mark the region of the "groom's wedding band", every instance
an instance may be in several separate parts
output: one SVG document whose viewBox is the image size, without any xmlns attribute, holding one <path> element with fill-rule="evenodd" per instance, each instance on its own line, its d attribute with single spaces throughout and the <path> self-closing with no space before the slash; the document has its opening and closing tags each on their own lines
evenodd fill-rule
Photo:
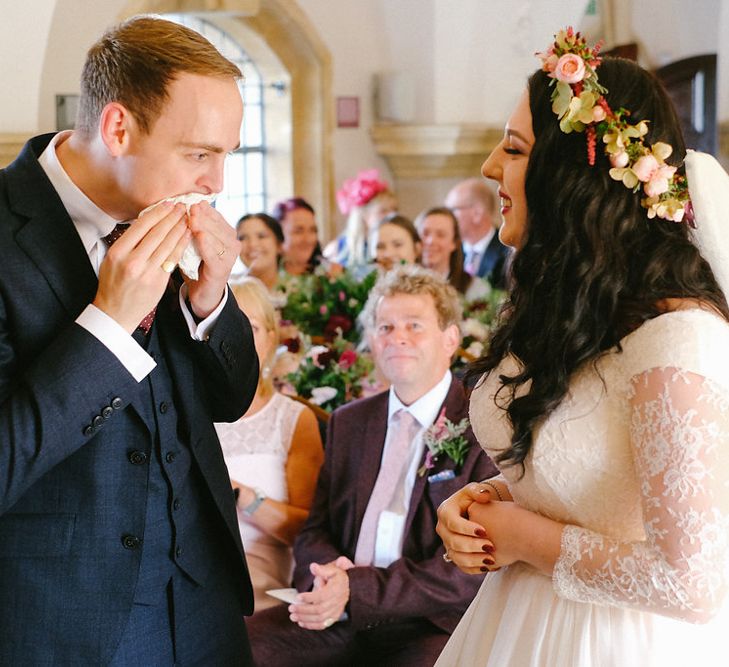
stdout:
<svg viewBox="0 0 729 667">
<path fill-rule="evenodd" d="M 176 263 L 175 263 L 170 260 L 166 260 L 166 261 L 162 263 L 161 268 L 167 273 L 172 273 L 176 267 Z"/>
<path fill-rule="evenodd" d="M 452 560 L 448 554 L 447 550 L 442 556 L 443 560 L 447 563 L 451 563 L 452 561 Z"/>
<path fill-rule="evenodd" d="M 330 618 L 327 618 L 323 623 L 325 628 L 329 628 L 334 623 L 334 619 Z"/>
</svg>

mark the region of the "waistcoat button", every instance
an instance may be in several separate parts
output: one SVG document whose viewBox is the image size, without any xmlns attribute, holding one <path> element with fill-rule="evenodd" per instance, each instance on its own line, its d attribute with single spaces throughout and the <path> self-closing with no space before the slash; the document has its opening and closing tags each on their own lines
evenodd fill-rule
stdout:
<svg viewBox="0 0 729 667">
<path fill-rule="evenodd" d="M 140 538 L 130 534 L 126 534 L 122 536 L 122 544 L 124 548 L 131 550 L 137 549 L 141 542 Z"/>
</svg>

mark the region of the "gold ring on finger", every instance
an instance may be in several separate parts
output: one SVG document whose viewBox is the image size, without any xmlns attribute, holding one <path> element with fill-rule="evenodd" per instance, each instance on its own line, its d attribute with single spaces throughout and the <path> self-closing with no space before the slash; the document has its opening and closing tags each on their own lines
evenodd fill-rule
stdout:
<svg viewBox="0 0 729 667">
<path fill-rule="evenodd" d="M 168 273 L 172 273 L 176 267 L 176 263 L 170 260 L 167 260 L 162 263 L 161 267 L 164 272 Z"/>
</svg>

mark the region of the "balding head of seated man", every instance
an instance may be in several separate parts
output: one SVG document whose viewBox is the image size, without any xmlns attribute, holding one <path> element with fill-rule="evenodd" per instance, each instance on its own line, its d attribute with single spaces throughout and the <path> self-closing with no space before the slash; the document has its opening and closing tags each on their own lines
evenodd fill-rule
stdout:
<svg viewBox="0 0 729 667">
<path fill-rule="evenodd" d="M 473 275 L 487 279 L 494 287 L 503 288 L 506 279 L 508 248 L 499 241 L 498 233 L 500 218 L 497 209 L 497 197 L 492 188 L 484 179 L 474 177 L 461 181 L 451 188 L 445 199 L 445 206 L 452 210 L 458 222 L 460 235 L 462 239 L 466 270 Z"/>
<path fill-rule="evenodd" d="M 448 369 L 460 342 L 459 326 L 461 311 L 458 294 L 446 281 L 420 266 L 401 266 L 382 276 L 371 292 L 364 313 L 368 338 L 379 368 L 391 388 L 373 397 L 356 400 L 337 409 L 329 421 L 324 463 L 309 517 L 295 544 L 294 584 L 299 592 L 293 604 L 276 606 L 254 615 L 248 627 L 256 663 L 262 665 L 317 665 L 390 664 L 399 666 L 432 664 L 481 583 L 481 577 L 461 574 L 444 557 L 443 545 L 435 532 L 436 508 L 462 484 L 482 480 L 496 473 L 494 465 L 477 444 L 467 423 L 462 424 L 463 434 L 452 439 L 444 430 L 445 419 L 458 426 L 467 417 L 468 403 L 462 384 Z M 441 453 L 434 459 L 425 441 L 437 441 L 439 445 L 462 436 L 462 456 Z"/>
</svg>

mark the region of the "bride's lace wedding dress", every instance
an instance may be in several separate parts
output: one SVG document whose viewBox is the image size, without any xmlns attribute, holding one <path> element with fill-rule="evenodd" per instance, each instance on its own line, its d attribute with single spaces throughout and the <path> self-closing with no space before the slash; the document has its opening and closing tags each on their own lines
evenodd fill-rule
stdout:
<svg viewBox="0 0 729 667">
<path fill-rule="evenodd" d="M 520 667 L 617 667 L 729 665 L 729 611 L 726 599 L 729 582 L 729 325 L 715 314 L 695 309 L 667 313 L 647 322 L 622 341 L 622 352 L 612 351 L 576 373 L 566 398 L 539 428 L 521 480 L 517 468 L 504 468 L 503 475 L 516 502 L 524 507 L 564 523 L 560 555 L 551 578 L 519 562 L 489 575 L 439 659 L 437 666 Z M 471 421 L 481 444 L 492 456 L 508 445 L 511 431 L 504 412 L 493 404 L 499 373 L 495 372 L 471 395 Z"/>
</svg>

